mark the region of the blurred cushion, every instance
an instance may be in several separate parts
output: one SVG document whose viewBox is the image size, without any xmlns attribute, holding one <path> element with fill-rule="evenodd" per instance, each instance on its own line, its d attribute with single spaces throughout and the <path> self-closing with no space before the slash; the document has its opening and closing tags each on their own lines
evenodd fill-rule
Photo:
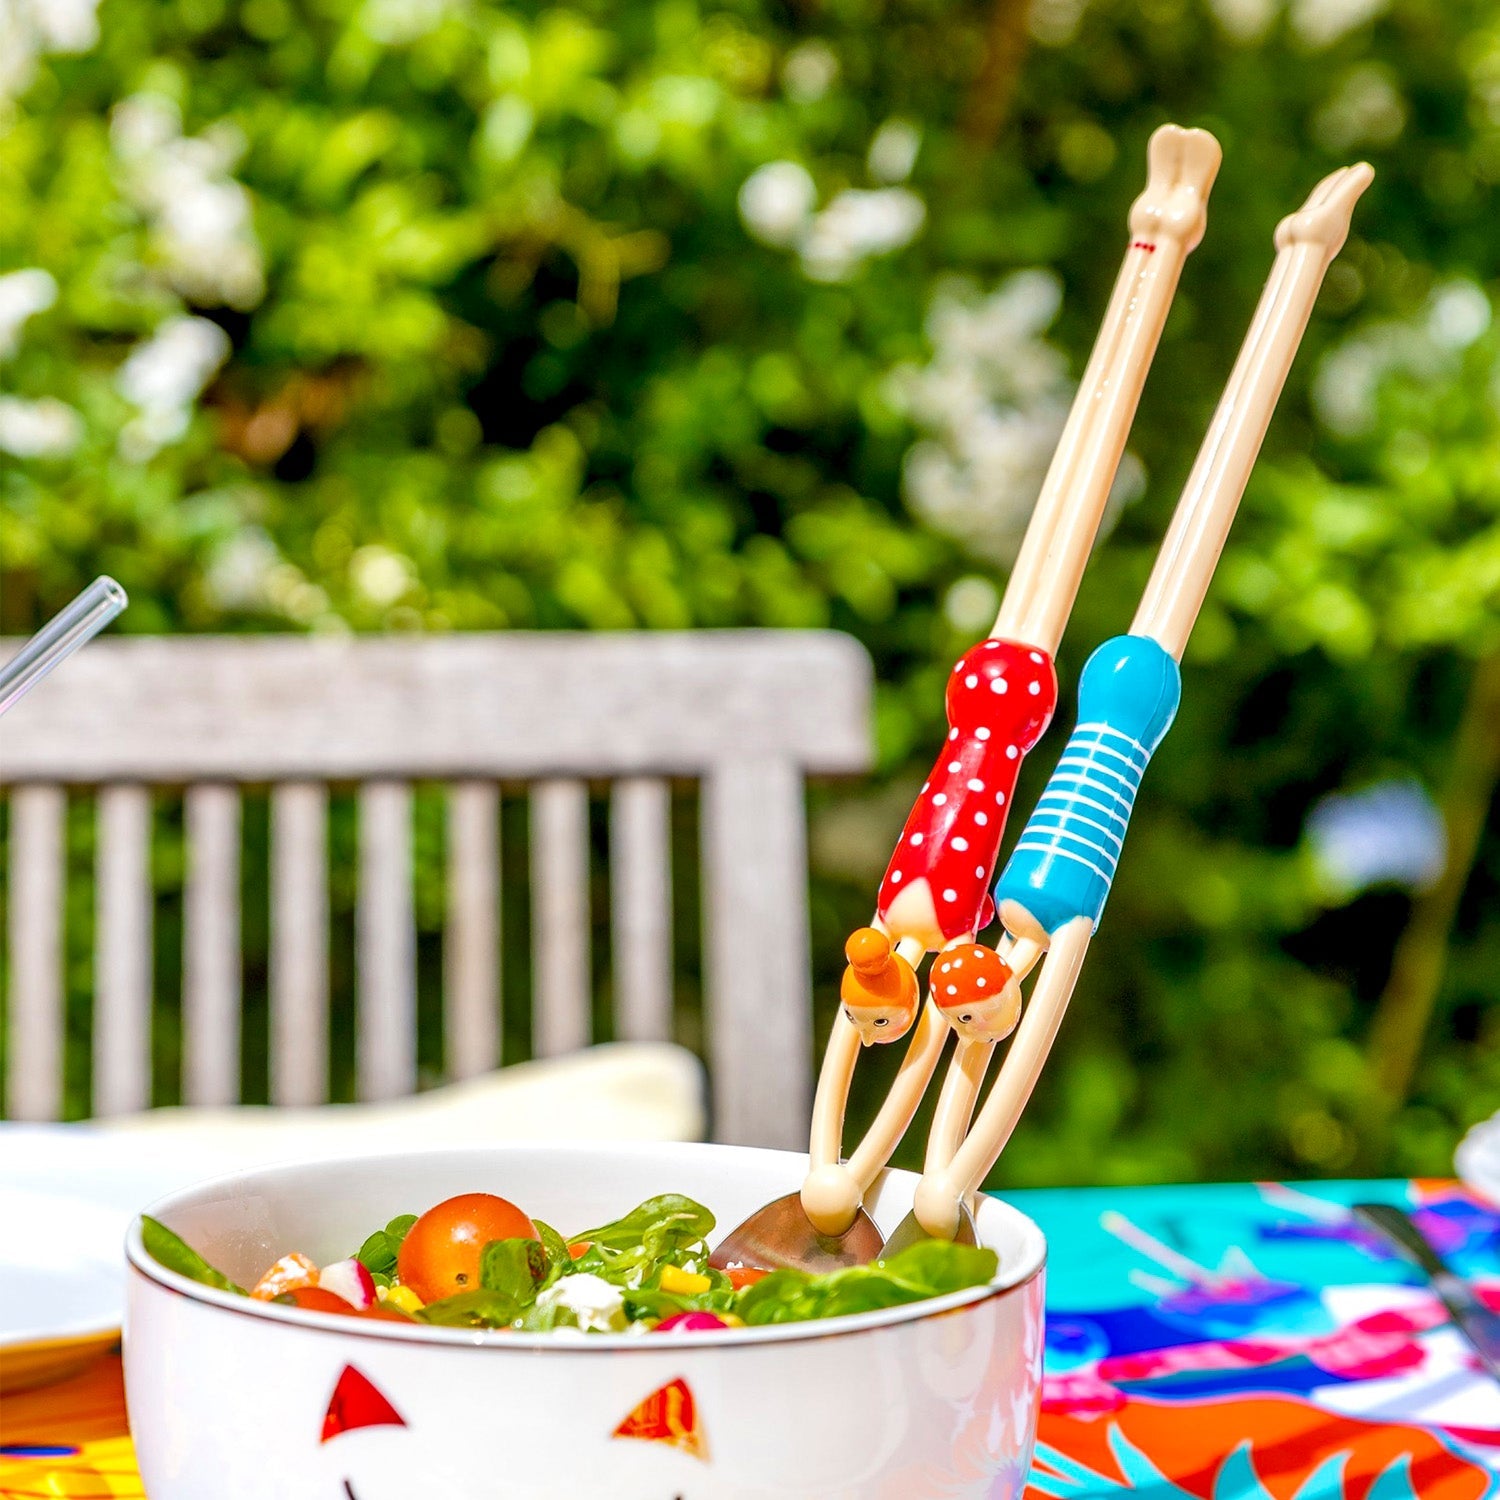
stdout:
<svg viewBox="0 0 1500 1500">
<path fill-rule="evenodd" d="M 520 1064 L 395 1101 L 296 1108 L 266 1106 L 170 1107 L 90 1122 L 93 1133 L 142 1138 L 142 1146 L 169 1136 L 219 1156 L 225 1170 L 297 1155 L 332 1155 L 412 1148 L 544 1140 L 681 1141 L 702 1140 L 706 1124 L 703 1066 L 688 1050 L 666 1043 L 611 1043 L 555 1058 Z"/>
</svg>

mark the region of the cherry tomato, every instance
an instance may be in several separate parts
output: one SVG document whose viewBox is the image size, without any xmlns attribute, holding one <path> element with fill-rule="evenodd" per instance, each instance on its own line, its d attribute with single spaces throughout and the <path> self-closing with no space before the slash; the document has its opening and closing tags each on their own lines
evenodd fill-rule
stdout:
<svg viewBox="0 0 1500 1500">
<path fill-rule="evenodd" d="M 398 1253 L 398 1278 L 426 1303 L 480 1288 L 480 1260 L 484 1246 L 495 1240 L 538 1237 L 532 1221 L 514 1204 L 493 1194 L 474 1193 L 455 1196 L 433 1207 L 419 1217 L 408 1232 Z"/>
<path fill-rule="evenodd" d="M 770 1274 L 768 1270 L 751 1267 L 737 1267 L 726 1271 L 732 1287 L 736 1290 L 740 1290 L 755 1284 Z"/>
<path fill-rule="evenodd" d="M 349 1315 L 354 1315 L 356 1311 L 347 1301 L 327 1289 L 314 1286 L 293 1288 L 285 1294 L 298 1308 Z"/>
<path fill-rule="evenodd" d="M 580 1241 L 569 1244 L 568 1248 L 571 1259 L 576 1261 L 586 1255 L 591 1247 L 591 1242 Z"/>
<path fill-rule="evenodd" d="M 355 1316 L 367 1319 L 391 1321 L 413 1324 L 417 1321 L 409 1314 L 396 1307 L 380 1303 L 376 1303 L 365 1309 L 355 1312 Z"/>
</svg>

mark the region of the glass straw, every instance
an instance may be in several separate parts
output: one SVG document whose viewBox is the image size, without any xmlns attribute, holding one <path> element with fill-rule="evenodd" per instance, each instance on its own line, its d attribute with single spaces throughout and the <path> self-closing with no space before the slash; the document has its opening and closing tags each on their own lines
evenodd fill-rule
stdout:
<svg viewBox="0 0 1500 1500">
<path fill-rule="evenodd" d="M 4 713 L 55 666 L 96 634 L 123 610 L 128 601 L 125 590 L 112 578 L 102 575 L 23 645 L 13 658 L 0 668 L 0 714 Z"/>
</svg>

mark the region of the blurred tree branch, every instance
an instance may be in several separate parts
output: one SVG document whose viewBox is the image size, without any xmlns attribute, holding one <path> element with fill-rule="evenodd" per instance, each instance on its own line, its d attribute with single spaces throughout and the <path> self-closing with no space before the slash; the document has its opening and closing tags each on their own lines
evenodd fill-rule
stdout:
<svg viewBox="0 0 1500 1500">
<path fill-rule="evenodd" d="M 1442 982 L 1452 928 L 1461 896 L 1469 880 L 1500 775 L 1500 650 L 1478 662 L 1455 742 L 1449 783 L 1443 809 L 1447 840 L 1445 865 L 1437 881 L 1414 900 L 1409 920 L 1396 948 L 1388 981 L 1377 1005 L 1368 1043 L 1369 1062 L 1388 1118 L 1406 1099 Z"/>
<path fill-rule="evenodd" d="M 962 136 L 972 146 L 986 150 L 994 145 L 1005 123 L 1027 49 L 1027 22 L 1030 0 L 993 0 L 986 31 L 983 63 L 971 86 L 961 125 Z"/>
</svg>

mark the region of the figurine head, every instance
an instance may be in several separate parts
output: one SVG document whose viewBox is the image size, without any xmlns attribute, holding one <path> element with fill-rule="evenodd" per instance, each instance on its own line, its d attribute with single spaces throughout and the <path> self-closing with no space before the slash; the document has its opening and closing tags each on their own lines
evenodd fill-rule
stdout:
<svg viewBox="0 0 1500 1500">
<path fill-rule="evenodd" d="M 847 965 L 841 983 L 841 1000 L 846 1017 L 852 1022 L 865 1045 L 894 1041 L 905 1035 L 915 1021 L 919 1006 L 919 987 L 912 966 L 894 950 L 888 936 L 875 928 L 859 928 L 846 942 Z"/>
<path fill-rule="evenodd" d="M 1011 969 L 994 950 L 975 942 L 944 949 L 934 960 L 930 980 L 932 998 L 949 1024 L 965 1040 L 997 1041 L 1009 1035 L 1019 1020 L 1022 1003 L 1020 987 Z"/>
</svg>

